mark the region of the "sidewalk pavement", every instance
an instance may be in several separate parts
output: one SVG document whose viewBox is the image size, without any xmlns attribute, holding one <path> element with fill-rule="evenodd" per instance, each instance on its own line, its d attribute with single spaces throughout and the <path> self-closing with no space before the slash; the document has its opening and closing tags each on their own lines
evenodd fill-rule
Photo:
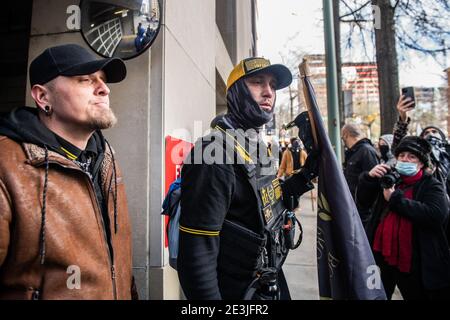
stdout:
<svg viewBox="0 0 450 320">
<path fill-rule="evenodd" d="M 317 215 L 317 185 L 314 190 L 303 195 L 300 200 L 300 209 L 296 213 L 297 217 L 300 221 L 303 227 L 303 241 L 299 248 L 290 251 L 283 268 L 289 287 L 292 300 L 319 300 L 316 249 L 316 237 Z M 397 288 L 392 298 L 394 300 L 403 300 Z"/>
<path fill-rule="evenodd" d="M 301 223 L 303 228 L 303 240 L 299 248 L 290 251 L 283 268 L 290 291 L 292 300 L 319 300 L 316 251 L 316 234 L 317 204 L 315 198 L 311 198 L 312 192 L 317 196 L 317 189 L 315 189 L 311 192 L 308 192 L 301 197 L 300 202 L 300 209 L 296 213 L 297 217 Z"/>
</svg>

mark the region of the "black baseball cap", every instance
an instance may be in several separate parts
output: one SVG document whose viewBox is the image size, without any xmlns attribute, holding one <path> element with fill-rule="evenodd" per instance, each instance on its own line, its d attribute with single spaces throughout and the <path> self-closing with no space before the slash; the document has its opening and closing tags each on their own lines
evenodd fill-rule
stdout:
<svg viewBox="0 0 450 320">
<path fill-rule="evenodd" d="M 290 85 L 292 81 L 292 74 L 289 69 L 285 66 L 281 64 L 274 64 L 272 65 L 268 59 L 257 57 L 253 57 L 242 60 L 239 64 L 237 64 L 231 72 L 228 78 L 227 83 L 227 90 L 237 81 L 242 78 L 251 75 L 264 71 L 270 73 L 274 75 L 277 81 L 277 85 L 276 90 L 281 89 Z"/>
<path fill-rule="evenodd" d="M 119 58 L 98 59 L 86 49 L 76 44 L 66 44 L 53 47 L 47 49 L 33 60 L 30 65 L 29 70 L 30 81 L 31 87 L 36 84 L 44 84 L 61 75 L 66 76 L 88 75 L 96 72 L 100 70 L 104 71 L 106 75 L 106 83 L 116 83 L 121 81 L 125 78 L 127 73 L 125 63 Z"/>
</svg>

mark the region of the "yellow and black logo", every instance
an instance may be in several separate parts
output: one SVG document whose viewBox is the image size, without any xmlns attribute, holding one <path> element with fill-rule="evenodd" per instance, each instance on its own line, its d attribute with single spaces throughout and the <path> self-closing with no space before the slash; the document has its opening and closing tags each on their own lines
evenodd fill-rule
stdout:
<svg viewBox="0 0 450 320">
<path fill-rule="evenodd" d="M 244 65 L 245 71 L 246 74 L 256 69 L 260 69 L 270 66 L 270 61 L 266 59 L 261 58 L 257 58 L 255 59 L 251 59 L 244 61 Z"/>
<path fill-rule="evenodd" d="M 282 195 L 282 192 L 279 180 L 280 179 L 276 178 L 269 184 L 265 186 L 264 186 L 259 190 L 262 202 L 263 207 L 265 207 L 268 205 L 274 206 L 280 199 Z"/>
</svg>

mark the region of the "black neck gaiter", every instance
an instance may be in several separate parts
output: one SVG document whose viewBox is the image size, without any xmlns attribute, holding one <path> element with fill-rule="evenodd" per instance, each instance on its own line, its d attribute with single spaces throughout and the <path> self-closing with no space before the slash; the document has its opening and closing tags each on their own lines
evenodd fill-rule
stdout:
<svg viewBox="0 0 450 320">
<path fill-rule="evenodd" d="M 248 88 L 243 79 L 240 79 L 233 84 L 227 93 L 227 104 L 228 110 L 226 117 L 233 125 L 236 128 L 240 128 L 244 130 L 253 129 L 259 131 L 260 127 L 269 122 L 273 118 L 274 106 L 270 112 L 264 111 L 253 98 Z"/>
</svg>

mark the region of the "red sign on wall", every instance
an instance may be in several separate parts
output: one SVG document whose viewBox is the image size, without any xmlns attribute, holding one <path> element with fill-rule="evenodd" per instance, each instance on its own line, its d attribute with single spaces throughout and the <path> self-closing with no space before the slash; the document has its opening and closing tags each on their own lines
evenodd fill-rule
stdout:
<svg viewBox="0 0 450 320">
<path fill-rule="evenodd" d="M 165 140 L 165 193 L 166 195 L 172 182 L 176 180 L 180 176 L 181 172 L 181 167 L 184 160 L 192 148 L 193 144 L 180 139 L 175 138 L 171 136 L 167 136 Z M 167 235 L 165 232 L 165 247 L 168 247 L 168 242 Z M 166 215 L 165 220 L 165 226 L 167 228 L 168 218 Z"/>
</svg>

